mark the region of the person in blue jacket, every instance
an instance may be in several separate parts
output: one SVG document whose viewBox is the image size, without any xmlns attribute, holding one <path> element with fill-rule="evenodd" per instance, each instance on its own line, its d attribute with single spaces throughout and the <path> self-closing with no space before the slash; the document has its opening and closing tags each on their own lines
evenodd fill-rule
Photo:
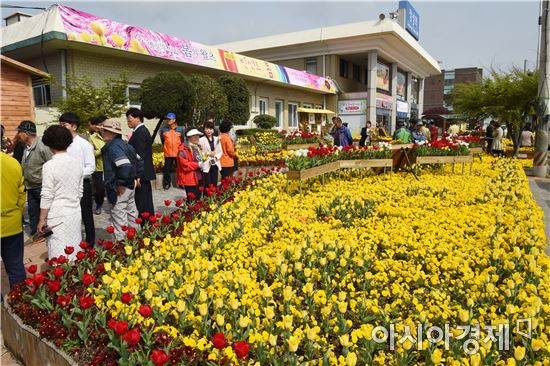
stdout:
<svg viewBox="0 0 550 366">
<path fill-rule="evenodd" d="M 333 137 L 335 146 L 348 146 L 353 144 L 351 133 L 348 127 L 343 125 L 342 121 L 340 117 L 333 117 L 332 121 L 333 125 L 329 133 Z"/>
</svg>

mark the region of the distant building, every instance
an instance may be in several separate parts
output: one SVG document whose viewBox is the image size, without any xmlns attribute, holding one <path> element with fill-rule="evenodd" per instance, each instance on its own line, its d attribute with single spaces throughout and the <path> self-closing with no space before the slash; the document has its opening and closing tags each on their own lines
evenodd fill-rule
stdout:
<svg viewBox="0 0 550 366">
<path fill-rule="evenodd" d="M 442 70 L 440 74 L 429 77 L 425 80 L 424 89 L 424 110 L 427 111 L 437 108 L 446 108 L 451 114 L 453 111 L 453 106 L 445 100 L 445 96 L 452 92 L 456 84 L 472 82 L 477 83 L 481 83 L 483 75 L 483 70 L 480 68 L 472 67 L 470 68 L 460 68 L 449 70 Z"/>
</svg>

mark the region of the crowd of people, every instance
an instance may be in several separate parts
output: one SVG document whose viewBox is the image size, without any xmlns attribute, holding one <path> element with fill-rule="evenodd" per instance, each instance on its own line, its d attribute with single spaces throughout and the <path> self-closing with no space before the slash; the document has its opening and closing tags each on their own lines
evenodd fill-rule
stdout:
<svg viewBox="0 0 550 366">
<path fill-rule="evenodd" d="M 12 142 L 5 138 L 2 126 L 2 191 L 1 252 L 11 287 L 25 280 L 26 274 L 23 264 L 24 244 L 23 224 L 28 224 L 32 240 L 46 239 L 49 259 L 63 255 L 73 260 L 82 241 L 86 241 L 89 247 L 96 245 L 94 215 L 102 214 L 105 198 L 110 206 L 110 219 L 116 239 L 124 238 L 126 228 L 136 228 L 139 214 L 155 212 L 151 182 L 156 179 L 152 154 L 153 139 L 144 122 L 144 115 L 139 108 L 130 108 L 126 113 L 127 126 L 133 130 L 127 142 L 124 138 L 121 124 L 104 116 L 97 116 L 88 121 L 88 135 L 80 134 L 81 120 L 77 114 L 70 112 L 63 113 L 59 118 L 59 123 L 47 127 L 41 138 L 37 134 L 36 123 L 23 120 L 16 129 L 17 133 Z M 215 132 L 214 120 L 208 120 L 202 127 L 185 130 L 177 125 L 175 113 L 166 113 L 166 126 L 162 128 L 160 136 L 163 146 L 165 161 L 163 183 L 165 189 L 169 189 L 172 183 L 171 174 L 175 169 L 177 186 L 185 190 L 187 200 L 199 199 L 204 188 L 217 187 L 220 173 L 222 179 L 233 175 L 237 165 L 235 146 L 236 138 L 230 121 L 224 120 L 219 127 L 219 137 Z M 23 212 L 26 201 L 28 212 L 28 223 L 24 221 Z M 64 250 L 70 245 L 76 250 L 69 254 Z M 84 238 L 81 232 L 84 224 Z"/>
</svg>

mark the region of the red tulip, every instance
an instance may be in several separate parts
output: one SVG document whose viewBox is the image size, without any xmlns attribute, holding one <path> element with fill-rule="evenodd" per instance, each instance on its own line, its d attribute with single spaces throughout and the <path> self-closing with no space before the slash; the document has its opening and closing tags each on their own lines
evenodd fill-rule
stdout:
<svg viewBox="0 0 550 366">
<path fill-rule="evenodd" d="M 57 297 L 57 303 L 62 307 L 64 307 L 70 303 L 72 298 L 70 295 L 61 295 Z"/>
<path fill-rule="evenodd" d="M 129 228 L 126 233 L 126 237 L 130 240 L 131 240 L 135 237 L 136 231 L 136 229 L 134 228 Z"/>
<path fill-rule="evenodd" d="M 140 214 L 142 215 L 141 216 L 145 219 L 149 218 L 150 214 L 149 212 L 144 212 Z"/>
<path fill-rule="evenodd" d="M 82 281 L 85 286 L 87 286 L 91 284 L 96 280 L 96 276 L 87 273 L 82 276 Z"/>
<path fill-rule="evenodd" d="M 83 309 L 87 309 L 94 305 L 95 304 L 95 300 L 93 296 L 88 296 L 82 295 L 79 300 L 80 306 Z"/>
<path fill-rule="evenodd" d="M 74 251 L 74 247 L 70 246 L 66 246 L 64 250 L 67 255 L 69 255 L 73 253 Z"/>
<path fill-rule="evenodd" d="M 41 284 L 45 282 L 46 278 L 44 274 L 38 273 L 40 274 L 36 274 L 33 278 L 33 281 L 36 286 L 40 286 Z"/>
<path fill-rule="evenodd" d="M 128 323 L 124 321 L 118 321 L 114 323 L 114 327 L 112 328 L 115 332 L 116 334 L 120 336 L 126 333 L 128 328 Z"/>
<path fill-rule="evenodd" d="M 128 226 L 124 225 L 122 225 L 121 228 L 121 230 L 125 232 L 126 231 L 128 230 Z"/>
<path fill-rule="evenodd" d="M 141 306 L 140 304 L 139 312 L 144 318 L 150 316 L 153 310 L 151 306 L 146 304 L 142 304 Z"/>
<path fill-rule="evenodd" d="M 50 292 L 55 293 L 59 291 L 61 286 L 60 285 L 60 281 L 58 280 L 51 280 L 48 284 L 48 285 Z"/>
<path fill-rule="evenodd" d="M 106 233 L 113 234 L 115 230 L 113 226 L 108 226 L 105 230 L 108 232 Z"/>
<path fill-rule="evenodd" d="M 109 250 L 110 249 L 114 246 L 113 242 L 109 241 L 104 241 L 103 243 L 105 247 L 105 249 Z"/>
<path fill-rule="evenodd" d="M 183 200 L 176 200 L 175 205 L 176 207 L 180 207 L 183 203 Z"/>
<path fill-rule="evenodd" d="M 84 252 L 80 251 L 76 254 L 77 259 L 81 260 L 82 259 L 86 257 L 86 254 Z"/>
<path fill-rule="evenodd" d="M 219 349 L 223 349 L 225 348 L 227 344 L 224 334 L 220 332 L 219 332 L 215 334 L 212 339 L 212 342 L 215 348 Z"/>
<path fill-rule="evenodd" d="M 35 274 L 37 272 L 38 268 L 39 267 L 35 264 L 31 264 L 33 265 L 30 265 L 27 269 L 28 272 L 32 274 Z"/>
<path fill-rule="evenodd" d="M 82 241 L 79 246 L 84 250 L 86 250 L 89 246 L 88 242 L 84 241 Z"/>
<path fill-rule="evenodd" d="M 165 206 L 170 206 L 171 204 L 171 200 L 168 199 L 164 201 Z"/>
<path fill-rule="evenodd" d="M 244 358 L 247 356 L 250 349 L 250 345 L 245 341 L 240 341 L 233 344 L 233 348 L 238 358 Z"/>
<path fill-rule="evenodd" d="M 123 304 L 128 304 L 132 299 L 134 296 L 133 294 L 127 293 L 122 293 L 121 298 L 121 302 L 125 303 Z"/>
<path fill-rule="evenodd" d="M 130 345 L 134 345 L 140 342 L 140 333 L 138 328 L 134 328 L 126 333 L 122 339 Z"/>
<path fill-rule="evenodd" d="M 53 273 L 55 277 L 62 277 L 64 273 L 64 271 L 62 267 L 58 266 L 54 268 Z"/>
<path fill-rule="evenodd" d="M 151 358 L 152 362 L 157 366 L 160 366 L 166 363 L 169 359 L 168 355 L 162 350 L 160 350 L 156 349 L 152 351 Z"/>
<path fill-rule="evenodd" d="M 143 223 L 143 220 L 139 217 L 135 219 L 135 222 L 140 225 Z"/>
</svg>

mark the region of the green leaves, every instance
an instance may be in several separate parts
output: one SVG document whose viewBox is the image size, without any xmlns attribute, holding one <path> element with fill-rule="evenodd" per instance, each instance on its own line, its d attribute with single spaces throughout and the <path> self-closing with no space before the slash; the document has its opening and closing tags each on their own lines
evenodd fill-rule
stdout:
<svg viewBox="0 0 550 366">
<path fill-rule="evenodd" d="M 66 86 L 64 86 L 52 81 L 56 86 L 65 89 L 67 96 L 56 100 L 52 105 L 58 109 L 60 114 L 67 111 L 71 111 L 77 114 L 85 124 L 90 119 L 95 116 L 104 115 L 110 118 L 117 118 L 121 116 L 127 108 L 127 97 L 126 92 L 128 84 L 128 73 L 123 70 L 117 78 L 108 78 L 104 79 L 101 86 L 96 86 L 88 76 L 78 77 L 67 74 L 67 81 Z"/>
</svg>

